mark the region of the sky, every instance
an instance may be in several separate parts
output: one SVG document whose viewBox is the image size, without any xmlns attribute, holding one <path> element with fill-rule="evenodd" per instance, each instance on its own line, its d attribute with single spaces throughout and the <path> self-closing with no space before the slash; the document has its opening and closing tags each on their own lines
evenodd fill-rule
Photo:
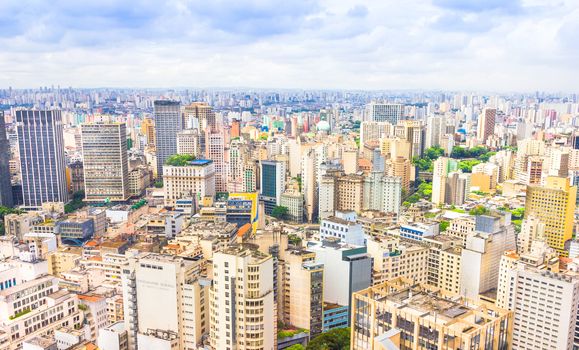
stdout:
<svg viewBox="0 0 579 350">
<path fill-rule="evenodd" d="M 405 89 L 444 90 L 477 90 L 508 92 L 552 91 L 579 92 L 579 0 L 235 0 L 0 0 L 0 88 L 29 88 L 54 85 L 81 87 L 148 87 L 153 88 L 186 87 L 198 88 L 219 87 L 391 90 Z"/>
</svg>

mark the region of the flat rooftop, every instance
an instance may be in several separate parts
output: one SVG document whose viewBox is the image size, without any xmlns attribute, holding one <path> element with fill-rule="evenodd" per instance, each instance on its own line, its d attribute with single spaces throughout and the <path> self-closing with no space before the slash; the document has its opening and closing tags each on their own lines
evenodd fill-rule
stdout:
<svg viewBox="0 0 579 350">
<path fill-rule="evenodd" d="M 195 166 L 200 166 L 209 164 L 213 162 L 212 160 L 204 159 L 196 159 L 191 161 L 190 160 L 189 164 Z"/>
</svg>

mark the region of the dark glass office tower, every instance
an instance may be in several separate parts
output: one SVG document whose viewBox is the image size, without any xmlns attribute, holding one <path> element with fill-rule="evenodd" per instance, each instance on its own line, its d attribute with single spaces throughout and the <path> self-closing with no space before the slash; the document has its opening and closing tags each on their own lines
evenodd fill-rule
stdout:
<svg viewBox="0 0 579 350">
<path fill-rule="evenodd" d="M 13 199 L 12 192 L 10 171 L 9 167 L 10 153 L 10 145 L 6 135 L 6 132 L 4 116 L 4 112 L 0 110 L 0 205 L 9 207 L 13 207 Z"/>
<path fill-rule="evenodd" d="M 65 171 L 66 165 L 64 151 L 63 128 L 61 111 L 55 110 L 17 110 L 16 115 L 16 122 L 20 157 L 23 199 L 24 207 L 39 207 L 45 202 L 68 202 L 68 196 Z"/>
</svg>

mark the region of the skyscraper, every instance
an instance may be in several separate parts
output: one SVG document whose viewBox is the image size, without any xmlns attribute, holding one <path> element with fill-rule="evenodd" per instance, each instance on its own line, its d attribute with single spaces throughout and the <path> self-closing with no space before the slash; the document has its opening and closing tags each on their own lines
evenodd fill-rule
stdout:
<svg viewBox="0 0 579 350">
<path fill-rule="evenodd" d="M 45 202 L 66 202 L 68 198 L 66 179 L 66 170 L 61 112 L 57 110 L 17 110 L 16 114 L 17 130 L 21 169 L 22 188 L 24 207 L 39 207 Z"/>
<path fill-rule="evenodd" d="M 9 165 L 10 157 L 10 146 L 6 134 L 4 115 L 4 111 L 0 111 L 0 206 L 13 207 L 13 202 L 10 171 Z"/>
<path fill-rule="evenodd" d="M 577 187 L 571 186 L 568 178 L 552 177 L 546 177 L 544 186 L 528 186 L 525 209 L 525 218 L 528 216 L 535 216 L 546 225 L 544 231 L 546 237 L 547 243 L 561 254 L 566 256 L 565 242 L 572 238 L 573 231 L 574 213 L 576 204 Z"/>
<path fill-rule="evenodd" d="M 154 101 L 156 154 L 157 168 L 157 177 L 160 178 L 163 173 L 162 171 L 163 165 L 169 156 L 177 153 L 177 135 L 183 128 L 183 119 L 180 110 L 180 102 L 176 101 L 159 100 Z"/>
<path fill-rule="evenodd" d="M 489 108 L 485 108 L 481 114 L 478 121 L 477 130 L 477 135 L 480 141 L 486 143 L 487 139 L 494 134 L 496 114 L 497 110 Z"/>
<path fill-rule="evenodd" d="M 265 161 L 261 161 L 261 189 L 260 194 L 261 199 L 264 203 L 265 213 L 270 215 L 276 205 L 280 205 L 281 201 L 281 196 L 285 189 L 285 184 L 286 170 L 285 163 L 276 161 L 263 160 Z"/>
<path fill-rule="evenodd" d="M 397 125 L 398 121 L 402 119 L 404 110 L 404 106 L 402 104 L 382 103 L 370 103 L 367 107 L 367 121 L 385 122 L 389 122 L 393 125 Z"/>
<path fill-rule="evenodd" d="M 81 125 L 81 137 L 83 156 L 85 195 L 85 200 L 90 201 L 101 202 L 106 200 L 119 201 L 125 201 L 130 197 L 128 172 L 127 144 L 126 127 L 125 123 L 86 123 Z"/>
<path fill-rule="evenodd" d="M 225 161 L 225 141 L 223 132 L 210 128 L 205 132 L 206 148 L 206 158 L 212 160 L 213 160 L 215 169 L 215 192 L 227 192 L 227 169 Z"/>
<path fill-rule="evenodd" d="M 248 246 L 235 246 L 213 254 L 213 282 L 210 292 L 210 341 L 213 349 L 276 349 L 277 312 L 274 297 L 274 260 L 270 255 L 266 255 Z"/>
</svg>

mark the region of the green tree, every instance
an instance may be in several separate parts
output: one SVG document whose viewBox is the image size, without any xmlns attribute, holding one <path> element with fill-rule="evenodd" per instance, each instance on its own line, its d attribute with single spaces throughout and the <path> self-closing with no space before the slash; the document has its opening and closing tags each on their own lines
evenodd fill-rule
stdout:
<svg viewBox="0 0 579 350">
<path fill-rule="evenodd" d="M 288 237 L 288 242 L 293 245 L 298 246 L 300 245 L 302 240 L 298 235 L 294 234 L 289 234 Z"/>
<path fill-rule="evenodd" d="M 444 155 L 444 149 L 438 146 L 434 146 L 429 148 L 424 151 L 424 156 L 429 159 L 431 160 L 435 160 Z"/>
<path fill-rule="evenodd" d="M 441 233 L 442 232 L 446 231 L 450 224 L 448 221 L 442 220 L 444 221 L 440 221 L 439 225 L 439 229 Z"/>
<path fill-rule="evenodd" d="M 272 216 L 278 219 L 285 219 L 289 211 L 287 207 L 283 206 L 277 206 L 273 208 L 271 216 Z"/>
<path fill-rule="evenodd" d="M 515 219 L 522 219 L 524 216 L 525 212 L 525 208 L 523 207 L 519 208 L 518 208 L 511 210 L 512 218 Z"/>
<path fill-rule="evenodd" d="M 160 181 L 156 181 L 154 184 L 154 187 L 157 188 L 163 188 L 164 184 L 163 185 L 163 181 L 159 180 Z"/>
<path fill-rule="evenodd" d="M 83 201 L 85 195 L 84 191 L 78 191 L 72 194 L 72 200 L 64 206 L 65 213 L 71 213 L 85 206 L 85 204 Z"/>
<path fill-rule="evenodd" d="M 464 160 L 460 161 L 458 165 L 459 169 L 466 173 L 471 173 L 472 171 L 473 166 L 477 165 L 481 163 L 481 161 L 474 159 L 472 160 Z"/>
<path fill-rule="evenodd" d="M 176 154 L 169 156 L 165 162 L 166 165 L 177 166 L 185 166 L 190 162 L 196 159 L 195 156 L 188 154 Z"/>
<path fill-rule="evenodd" d="M 471 215 L 475 215 L 474 216 L 480 215 L 484 215 L 489 213 L 490 212 L 488 208 L 483 205 L 478 205 L 469 211 L 470 216 Z"/>
<path fill-rule="evenodd" d="M 334 329 L 327 332 L 323 333 L 312 340 L 307 344 L 306 350 L 345 350 L 350 348 L 350 328 L 337 328 L 339 329 Z"/>
<path fill-rule="evenodd" d="M 304 345 L 299 344 L 295 344 L 287 348 L 285 349 L 287 350 L 304 350 L 306 349 L 302 346 Z"/>
</svg>

